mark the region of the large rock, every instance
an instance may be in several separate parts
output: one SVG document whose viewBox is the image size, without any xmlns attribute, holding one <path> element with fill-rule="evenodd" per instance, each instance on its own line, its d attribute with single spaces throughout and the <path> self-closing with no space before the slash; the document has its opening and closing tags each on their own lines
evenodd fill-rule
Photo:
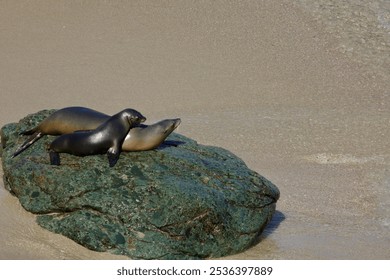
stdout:
<svg viewBox="0 0 390 280">
<path fill-rule="evenodd" d="M 61 166 L 51 166 L 46 147 L 55 137 L 45 136 L 17 157 L 11 158 L 13 152 L 25 139 L 19 132 L 33 127 L 53 111 L 46 110 L 28 116 L 19 122 L 5 125 L 1 130 L 4 182 L 9 191 L 18 197 L 23 207 L 27 210 L 38 215 L 37 222 L 43 227 L 53 232 L 62 234 L 90 249 L 98 251 L 107 251 L 139 259 L 194 259 L 224 256 L 242 251 L 259 241 L 259 236 L 273 215 L 279 194 L 277 187 L 255 172 L 248 169 L 242 160 L 223 148 L 200 145 L 193 140 L 178 134 L 172 134 L 160 149 L 142 152 L 122 153 L 116 167 L 110 168 L 105 155 L 83 157 L 61 154 Z"/>
</svg>

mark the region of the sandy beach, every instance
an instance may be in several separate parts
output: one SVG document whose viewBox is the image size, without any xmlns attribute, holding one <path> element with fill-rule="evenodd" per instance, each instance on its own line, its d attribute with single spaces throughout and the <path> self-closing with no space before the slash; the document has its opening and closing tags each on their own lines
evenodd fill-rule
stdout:
<svg viewBox="0 0 390 280">
<path fill-rule="evenodd" d="M 224 147 L 243 159 L 248 166 L 277 185 L 281 194 L 274 217 L 258 245 L 240 254 L 225 259 L 390 259 L 390 91 L 390 68 L 383 56 L 389 55 L 389 36 L 383 45 L 378 34 L 373 40 L 369 32 L 358 32 L 365 42 L 380 42 L 363 47 L 377 48 L 362 58 L 362 53 L 368 53 L 353 40 L 352 48 L 347 44 L 352 32 L 342 37 L 344 28 L 327 24 L 320 12 L 302 3 L 307 1 L 188 1 L 47 1 L 1 0 L 0 5 L 0 93 L 1 97 L 0 126 L 17 121 L 26 115 L 44 109 L 60 108 L 75 105 L 90 107 L 111 115 L 127 107 L 138 109 L 147 117 L 149 124 L 161 119 L 181 117 L 182 123 L 176 131 L 203 144 Z M 125 259 L 125 257 L 91 251 L 63 236 L 52 233 L 38 226 L 33 215 L 22 208 L 17 199 L 6 190 L 0 179 L 0 259 Z M 383 26 L 383 33 L 390 36 Z"/>
</svg>

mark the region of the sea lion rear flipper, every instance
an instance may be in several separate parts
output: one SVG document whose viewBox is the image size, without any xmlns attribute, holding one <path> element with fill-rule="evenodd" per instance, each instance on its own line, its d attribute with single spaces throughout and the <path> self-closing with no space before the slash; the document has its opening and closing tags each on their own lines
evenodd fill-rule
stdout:
<svg viewBox="0 0 390 280">
<path fill-rule="evenodd" d="M 16 157 L 18 155 L 26 149 L 43 136 L 42 132 L 35 132 L 18 148 L 12 156 L 12 157 Z M 26 133 L 25 135 L 27 135 Z"/>
<path fill-rule="evenodd" d="M 116 149 L 113 147 L 111 147 L 107 152 L 108 162 L 109 160 L 109 166 L 112 167 L 115 165 L 119 158 L 120 153 L 120 149 Z"/>
<path fill-rule="evenodd" d="M 36 133 L 37 127 L 34 128 L 29 130 L 23 131 L 19 134 L 21 135 L 31 135 L 35 133 Z"/>
</svg>

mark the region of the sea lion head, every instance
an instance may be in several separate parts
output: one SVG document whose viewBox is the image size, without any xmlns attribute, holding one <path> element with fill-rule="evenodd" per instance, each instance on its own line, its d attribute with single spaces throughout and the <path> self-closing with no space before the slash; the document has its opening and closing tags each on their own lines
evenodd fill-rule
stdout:
<svg viewBox="0 0 390 280">
<path fill-rule="evenodd" d="M 126 109 L 121 112 L 121 116 L 127 119 L 127 120 L 131 126 L 133 126 L 144 122 L 147 119 L 141 113 L 133 109 Z"/>
<path fill-rule="evenodd" d="M 163 140 L 164 139 L 180 125 L 181 121 L 180 117 L 175 119 L 167 119 L 160 122 L 159 121 L 159 126 L 156 127 L 156 129 L 160 130 Z"/>
</svg>

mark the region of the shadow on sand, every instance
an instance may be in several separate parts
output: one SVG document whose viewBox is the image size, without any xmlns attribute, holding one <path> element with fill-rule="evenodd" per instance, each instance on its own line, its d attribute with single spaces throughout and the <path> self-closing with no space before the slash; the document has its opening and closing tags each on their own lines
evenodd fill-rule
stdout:
<svg viewBox="0 0 390 280">
<path fill-rule="evenodd" d="M 267 225 L 264 230 L 258 237 L 254 244 L 258 244 L 260 242 L 265 239 L 275 231 L 279 226 L 286 218 L 284 214 L 283 213 L 279 211 L 275 211 L 274 215 L 273 215 L 271 220 Z"/>
</svg>

